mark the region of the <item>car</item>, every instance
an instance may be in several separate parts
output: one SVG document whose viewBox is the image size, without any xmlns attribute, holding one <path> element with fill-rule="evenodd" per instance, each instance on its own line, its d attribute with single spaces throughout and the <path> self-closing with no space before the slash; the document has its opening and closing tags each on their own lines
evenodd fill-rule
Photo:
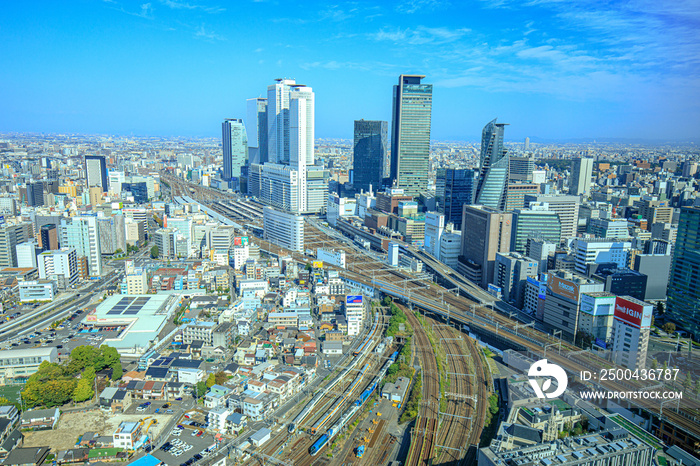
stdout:
<svg viewBox="0 0 700 466">
<path fill-rule="evenodd" d="M 182 425 L 177 425 L 177 428 L 181 430 L 185 429 L 184 428 L 184 426 Z"/>
<path fill-rule="evenodd" d="M 203 456 L 199 454 L 196 454 L 192 457 L 197 460 L 197 461 L 202 459 L 203 457 Z"/>
<path fill-rule="evenodd" d="M 184 447 L 185 452 L 186 451 L 188 451 L 192 449 L 193 447 L 192 445 L 188 444 Z"/>
<path fill-rule="evenodd" d="M 166 412 L 166 414 L 172 414 L 173 412 L 173 410 L 171 409 L 167 409 Z"/>
<path fill-rule="evenodd" d="M 168 408 L 170 407 L 170 403 L 166 403 L 161 407 L 164 409 Z"/>
<path fill-rule="evenodd" d="M 182 397 L 178 397 L 174 399 L 177 401 L 182 401 L 183 399 Z"/>
<path fill-rule="evenodd" d="M 193 430 L 191 434 L 191 436 L 198 436 L 198 432 L 197 430 Z"/>
<path fill-rule="evenodd" d="M 197 432 L 196 436 L 199 437 L 203 435 L 205 433 L 203 432 L 205 431 L 201 430 Z"/>
<path fill-rule="evenodd" d="M 184 414 L 184 418 L 189 419 L 190 419 L 190 415 L 188 414 Z"/>
<path fill-rule="evenodd" d="M 146 402 L 142 405 L 146 406 L 150 406 L 151 404 L 151 402 Z"/>
</svg>

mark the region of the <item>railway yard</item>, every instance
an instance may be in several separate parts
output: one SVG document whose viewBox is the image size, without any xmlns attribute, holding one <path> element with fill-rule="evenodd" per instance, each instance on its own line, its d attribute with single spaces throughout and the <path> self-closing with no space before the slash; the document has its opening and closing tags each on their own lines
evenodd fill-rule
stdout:
<svg viewBox="0 0 700 466">
<path fill-rule="evenodd" d="M 423 400 L 412 432 L 412 441 L 405 464 L 472 464 L 481 433 L 489 392 L 492 388 L 489 375 L 477 345 L 461 331 L 450 327 L 469 328 L 497 345 L 518 350 L 535 359 L 545 358 L 565 368 L 575 380 L 582 371 L 612 366 L 608 362 L 565 341 L 532 328 L 532 322 L 499 309 L 483 291 L 434 260 L 421 257 L 431 273 L 415 273 L 387 266 L 380 253 L 366 251 L 316 220 L 308 219 L 305 230 L 305 248 L 313 250 L 323 247 L 346 251 L 346 269 L 338 269 L 346 279 L 389 296 L 411 308 L 426 312 L 425 325 L 432 328 L 432 336 L 445 351 L 441 369 L 424 328 L 415 321 L 418 317 L 406 312 L 415 331 L 415 356 L 420 363 L 423 380 Z M 323 452 L 319 455 L 308 454 L 319 436 L 296 432 L 293 436 L 282 435 L 270 442 L 263 453 L 283 464 L 341 464 L 354 462 L 351 448 L 344 446 L 330 457 Z M 661 407 L 657 401 L 646 399 L 629 400 L 629 409 L 642 409 L 657 418 L 659 423 L 669 423 L 688 432 L 695 432 L 700 403 L 686 396 L 680 403 Z M 255 201 L 221 200 L 221 196 L 208 206 L 220 214 L 252 227 L 262 228 L 262 209 Z M 648 389 L 642 381 L 607 381 L 603 382 L 587 382 L 592 388 L 619 391 Z M 326 395 L 302 426 L 309 429 L 338 400 L 338 391 Z M 310 258 L 300 253 L 291 252 L 256 238 L 254 242 L 268 253 L 293 256 L 297 261 L 310 262 Z M 374 430 L 378 437 L 367 438 L 368 442 L 386 446 L 393 437 L 385 432 L 384 424 Z M 381 459 L 381 449 L 369 447 L 365 455 L 375 461 Z M 369 362 L 371 369 L 363 384 L 382 366 Z M 348 413 L 339 409 L 331 423 Z M 439 386 L 442 369 L 444 387 Z M 403 250 L 410 253 L 412 248 L 404 245 Z"/>
</svg>

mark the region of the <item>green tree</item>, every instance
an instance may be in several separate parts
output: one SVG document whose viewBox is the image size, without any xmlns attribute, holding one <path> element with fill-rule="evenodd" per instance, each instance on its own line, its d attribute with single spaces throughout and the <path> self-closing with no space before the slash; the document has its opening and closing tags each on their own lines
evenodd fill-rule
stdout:
<svg viewBox="0 0 700 466">
<path fill-rule="evenodd" d="M 668 322 L 664 324 L 662 328 L 665 332 L 671 334 L 675 332 L 676 330 L 676 326 L 675 324 L 671 322 Z"/>
<path fill-rule="evenodd" d="M 651 365 L 651 369 L 656 370 L 658 367 L 658 361 L 656 359 L 652 359 Z"/>
<path fill-rule="evenodd" d="M 92 382 L 93 383 L 96 376 L 96 372 L 94 367 L 93 366 L 90 366 L 86 367 L 82 374 L 81 379 L 85 379 L 89 381 L 92 386 Z"/>
<path fill-rule="evenodd" d="M 228 375 L 226 373 L 222 372 L 217 372 L 215 375 L 215 383 L 219 385 L 223 385 L 228 379 Z"/>
<path fill-rule="evenodd" d="M 112 380 L 120 380 L 123 375 L 123 368 L 121 362 L 117 362 L 116 364 L 112 366 L 113 372 L 112 376 Z"/>
<path fill-rule="evenodd" d="M 151 248 L 150 253 L 152 258 L 154 259 L 158 258 L 159 254 L 159 249 L 157 245 L 155 245 Z"/>
<path fill-rule="evenodd" d="M 207 387 L 205 382 L 201 381 L 196 384 L 195 390 L 197 398 L 204 396 L 207 392 Z"/>
<path fill-rule="evenodd" d="M 214 373 L 210 373 L 206 381 L 206 386 L 207 388 L 211 388 L 216 382 L 216 379 Z"/>
<path fill-rule="evenodd" d="M 94 392 L 90 381 L 82 377 L 77 383 L 73 392 L 73 400 L 76 402 L 80 402 L 85 401 L 90 399 L 94 396 Z"/>
<path fill-rule="evenodd" d="M 494 393 L 490 395 L 488 400 L 489 404 L 489 410 L 492 415 L 494 415 L 499 412 L 498 401 L 498 396 Z"/>
<path fill-rule="evenodd" d="M 68 364 L 68 371 L 71 375 L 80 372 L 86 367 L 91 366 L 95 366 L 95 360 L 98 355 L 99 351 L 98 349 L 90 345 L 82 345 L 73 349 L 70 356 L 71 358 Z M 101 368 L 96 368 L 96 370 L 100 370 Z"/>
</svg>

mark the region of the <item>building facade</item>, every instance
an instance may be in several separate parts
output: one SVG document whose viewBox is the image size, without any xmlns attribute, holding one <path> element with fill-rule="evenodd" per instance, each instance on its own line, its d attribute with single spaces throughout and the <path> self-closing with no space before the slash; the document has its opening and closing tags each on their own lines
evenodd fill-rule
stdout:
<svg viewBox="0 0 700 466">
<path fill-rule="evenodd" d="M 377 191 L 382 187 L 383 179 L 389 176 L 389 156 L 388 125 L 386 121 L 361 120 L 354 120 L 353 170 L 353 178 L 352 183 L 357 190 L 368 191 Z"/>
<path fill-rule="evenodd" d="M 427 192 L 428 183 L 433 85 L 422 82 L 424 75 L 400 75 L 398 85 L 394 86 L 393 93 L 391 157 L 391 179 L 395 187 L 404 189 L 406 194 L 415 196 L 422 192 Z"/>
<path fill-rule="evenodd" d="M 506 209 L 507 186 L 509 171 L 509 158 L 503 143 L 505 124 L 499 123 L 494 119 L 485 126 L 482 131 L 479 178 L 475 195 L 475 203 L 495 209 L 502 210 Z"/>
</svg>

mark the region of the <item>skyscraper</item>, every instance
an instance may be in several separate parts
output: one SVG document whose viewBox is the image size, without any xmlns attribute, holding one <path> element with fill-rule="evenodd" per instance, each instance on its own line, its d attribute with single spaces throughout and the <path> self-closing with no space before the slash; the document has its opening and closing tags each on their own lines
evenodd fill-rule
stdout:
<svg viewBox="0 0 700 466">
<path fill-rule="evenodd" d="M 387 170 L 389 161 L 388 138 L 388 126 L 387 121 L 355 120 L 354 125 L 353 170 L 354 176 L 353 183 L 356 189 L 360 190 L 369 191 L 371 184 L 373 191 L 379 190 L 382 185 L 382 179 L 388 176 Z"/>
<path fill-rule="evenodd" d="M 509 158 L 503 144 L 505 123 L 496 123 L 496 118 L 483 127 L 482 134 L 480 164 L 480 174 L 475 197 L 475 203 L 503 211 L 506 207 L 507 191 L 507 184 L 509 172 Z"/>
<path fill-rule="evenodd" d="M 583 158 L 579 157 L 572 160 L 571 169 L 571 176 L 569 180 L 569 191 L 571 195 L 583 195 L 590 192 L 590 188 L 593 163 L 593 158 Z"/>
<path fill-rule="evenodd" d="M 534 205 L 529 209 L 516 209 L 513 213 L 512 235 L 511 242 L 511 250 L 525 255 L 528 242 L 528 239 L 543 240 L 549 243 L 558 243 L 561 236 L 561 223 L 557 213 L 549 210 L 547 204 L 542 205 Z"/>
<path fill-rule="evenodd" d="M 107 192 L 109 187 L 108 182 L 108 177 L 105 158 L 104 156 L 95 155 L 89 156 L 85 156 L 85 162 L 87 178 L 87 183 L 88 187 L 98 186 L 102 188 L 103 192 Z"/>
<path fill-rule="evenodd" d="M 406 194 L 414 196 L 427 190 L 429 166 L 431 119 L 432 99 L 432 85 L 421 83 L 424 75 L 400 75 L 399 84 L 394 86 L 392 118 L 391 167 L 391 178 L 396 187 L 404 189 Z"/>
<path fill-rule="evenodd" d="M 267 141 L 267 98 L 254 98 L 247 100 L 247 124 L 246 124 L 249 154 L 248 155 L 250 164 L 261 164 L 268 161 L 267 152 L 268 154 Z"/>
<path fill-rule="evenodd" d="M 445 177 L 439 181 L 444 188 L 444 199 L 440 207 L 440 211 L 445 214 L 445 222 L 453 224 L 455 230 L 461 230 L 463 205 L 470 205 L 473 203 L 475 171 L 471 169 L 448 169 L 444 169 L 444 174 L 437 175 Z"/>
<path fill-rule="evenodd" d="M 268 86 L 267 110 L 268 157 L 267 161 L 272 163 L 289 164 L 289 97 L 291 86 L 296 85 L 295 80 L 291 79 L 276 79 L 275 84 Z"/>
<path fill-rule="evenodd" d="M 694 207 L 683 207 L 681 211 L 668 288 L 668 303 L 667 317 L 677 322 L 696 337 L 700 334 L 700 208 Z"/>
<path fill-rule="evenodd" d="M 233 178 L 238 179 L 241 175 L 241 167 L 247 163 L 248 159 L 248 143 L 245 126 L 242 119 L 225 119 L 222 125 L 223 163 L 223 176 L 224 180 L 230 182 Z"/>
</svg>

